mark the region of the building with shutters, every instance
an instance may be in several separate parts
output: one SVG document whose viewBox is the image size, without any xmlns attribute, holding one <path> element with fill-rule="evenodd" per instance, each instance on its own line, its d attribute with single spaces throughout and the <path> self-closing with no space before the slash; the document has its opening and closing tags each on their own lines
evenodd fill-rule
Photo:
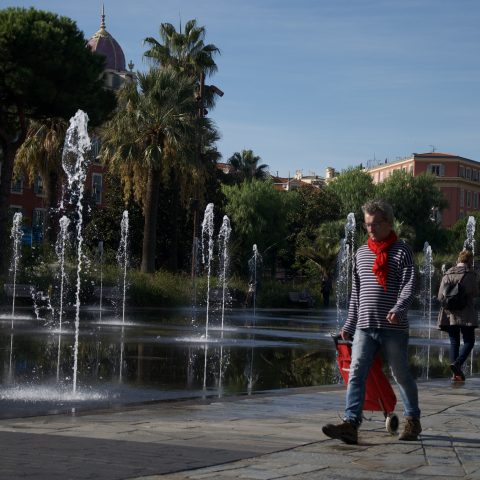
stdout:
<svg viewBox="0 0 480 480">
<path fill-rule="evenodd" d="M 480 162 L 452 154 L 436 152 L 415 154 L 395 161 L 386 161 L 375 166 L 367 169 L 375 184 L 381 182 L 388 178 L 396 170 L 402 170 L 416 176 L 427 172 L 433 174 L 436 178 L 436 184 L 447 200 L 449 205 L 442 213 L 434 212 L 443 227 L 449 228 L 460 219 L 465 217 L 474 212 L 478 212 L 480 208 L 479 202 L 480 188 Z"/>
</svg>

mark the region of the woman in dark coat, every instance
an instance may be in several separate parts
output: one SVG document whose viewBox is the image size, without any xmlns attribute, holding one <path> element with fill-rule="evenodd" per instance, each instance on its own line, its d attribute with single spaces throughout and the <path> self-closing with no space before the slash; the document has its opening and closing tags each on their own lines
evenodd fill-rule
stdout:
<svg viewBox="0 0 480 480">
<path fill-rule="evenodd" d="M 441 306 L 438 318 L 438 327 L 449 334 L 450 342 L 450 367 L 453 373 L 452 381 L 465 381 L 465 376 L 462 370 L 462 366 L 475 345 L 475 329 L 478 325 L 477 314 L 475 307 L 475 299 L 478 294 L 478 281 L 477 276 L 473 269 L 473 253 L 469 250 L 462 250 L 458 256 L 457 265 L 449 268 L 443 277 L 439 288 L 438 297 L 441 303 L 445 296 L 445 289 L 448 284 L 460 281 L 465 290 L 467 301 L 466 305 L 462 310 L 451 311 Z M 460 350 L 460 332 L 463 337 L 463 344 Z"/>
</svg>

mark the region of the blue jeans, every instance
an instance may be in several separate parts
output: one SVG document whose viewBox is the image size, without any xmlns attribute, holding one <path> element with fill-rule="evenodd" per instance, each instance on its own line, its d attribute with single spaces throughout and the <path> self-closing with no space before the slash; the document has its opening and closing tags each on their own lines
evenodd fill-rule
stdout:
<svg viewBox="0 0 480 480">
<path fill-rule="evenodd" d="M 404 407 L 404 415 L 419 418 L 421 413 L 418 404 L 418 392 L 416 383 L 410 371 L 408 363 L 408 342 L 409 336 L 408 331 L 391 329 L 368 328 L 356 330 L 352 347 L 352 355 L 346 399 L 346 404 L 344 420 L 360 425 L 362 421 L 362 414 L 365 395 L 366 379 L 375 356 L 380 349 L 384 359 L 389 365 L 399 388 Z"/>
<path fill-rule="evenodd" d="M 450 362 L 460 368 L 461 368 L 468 357 L 474 346 L 475 342 L 475 330 L 473 326 L 467 326 L 451 325 L 443 328 L 448 332 L 451 346 L 450 351 Z M 463 345 L 460 350 L 460 332 L 462 333 L 463 339 Z"/>
</svg>

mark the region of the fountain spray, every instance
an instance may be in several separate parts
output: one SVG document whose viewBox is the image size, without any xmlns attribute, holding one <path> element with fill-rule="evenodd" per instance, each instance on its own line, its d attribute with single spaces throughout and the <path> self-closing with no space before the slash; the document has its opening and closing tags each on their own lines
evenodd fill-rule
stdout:
<svg viewBox="0 0 480 480">
<path fill-rule="evenodd" d="M 348 213 L 345 228 L 345 235 L 340 244 L 340 248 L 337 260 L 336 300 L 337 312 L 337 331 L 339 331 L 346 319 L 346 313 L 348 309 L 351 287 L 351 279 L 354 255 L 356 222 L 354 213 Z"/>
<path fill-rule="evenodd" d="M 214 244 L 213 238 L 214 230 L 214 203 L 209 203 L 206 208 L 202 225 L 202 263 L 207 265 L 207 302 L 206 311 L 205 334 L 205 350 L 204 373 L 203 387 L 206 388 L 207 361 L 209 318 L 210 294 L 211 265 L 212 261 Z"/>
<path fill-rule="evenodd" d="M 73 392 L 76 392 L 78 360 L 79 324 L 80 312 L 80 301 L 81 281 L 82 261 L 83 257 L 82 252 L 83 238 L 82 234 L 83 220 L 83 207 L 82 203 L 88 164 L 87 156 L 91 149 L 91 143 L 87 132 L 88 117 L 85 112 L 78 110 L 74 117 L 70 118 L 70 124 L 67 130 L 62 157 L 62 165 L 67 177 L 68 191 L 70 195 L 69 202 L 75 206 L 77 218 L 76 228 L 77 254 L 76 304 L 74 357 L 73 378 Z M 61 206 L 63 207 L 64 198 L 62 198 Z"/>
<path fill-rule="evenodd" d="M 475 240 L 474 238 L 476 226 L 476 222 L 475 217 L 469 216 L 467 221 L 466 230 L 467 237 L 464 243 L 464 248 L 471 250 L 473 256 L 473 260 L 472 264 L 473 268 L 475 264 Z M 473 371 L 473 348 L 471 354 L 470 372 L 472 375 Z"/>
<path fill-rule="evenodd" d="M 127 280 L 128 256 L 128 244 L 129 222 L 128 210 L 123 212 L 121 223 L 121 238 L 117 254 L 117 260 L 119 267 L 120 265 L 122 280 L 121 278 L 122 290 L 122 318 L 121 343 L 119 373 L 119 381 L 122 382 L 123 370 L 124 343 L 125 333 L 125 308 L 126 302 Z"/>
<path fill-rule="evenodd" d="M 14 215 L 10 238 L 12 239 L 13 243 L 13 255 L 12 260 L 11 269 L 13 273 L 13 286 L 12 307 L 12 311 L 11 328 L 13 331 L 13 324 L 15 312 L 16 283 L 18 268 L 21 256 L 21 243 L 23 235 L 23 232 L 21 228 L 22 220 L 23 217 L 21 212 L 16 212 Z"/>
<path fill-rule="evenodd" d="M 65 254 L 66 244 L 68 237 L 68 228 L 70 223 L 70 219 L 64 215 L 59 219 L 60 231 L 57 240 L 56 247 L 56 251 L 57 257 L 59 261 L 60 271 L 60 296 L 59 319 L 59 327 L 60 333 L 62 329 L 63 311 L 63 305 L 65 282 L 66 278 L 65 267 Z"/>
<path fill-rule="evenodd" d="M 223 222 L 219 232 L 218 241 L 219 245 L 220 267 L 220 273 L 219 280 L 222 290 L 221 322 L 222 334 L 223 337 L 224 318 L 227 289 L 227 274 L 229 266 L 229 260 L 228 247 L 231 231 L 230 221 L 227 215 L 223 216 Z"/>
<path fill-rule="evenodd" d="M 249 283 L 249 289 L 253 299 L 252 303 L 253 307 L 252 325 L 253 331 L 251 353 L 250 351 L 249 371 L 247 377 L 247 390 L 250 395 L 253 388 L 254 377 L 253 372 L 254 348 L 255 334 L 254 330 L 256 325 L 256 298 L 258 291 L 258 273 L 263 261 L 261 254 L 259 252 L 256 244 L 252 246 L 253 254 L 248 263 L 250 276 Z"/>
<path fill-rule="evenodd" d="M 425 241 L 423 251 L 423 262 L 420 268 L 420 272 L 422 275 L 423 282 L 422 287 L 423 318 L 425 323 L 428 323 L 428 338 L 431 339 L 431 335 L 432 299 L 432 279 L 434 272 L 432 249 L 428 242 Z M 426 378 L 429 379 L 430 341 L 427 347 Z"/>
<path fill-rule="evenodd" d="M 467 237 L 464 243 L 464 249 L 469 249 L 472 253 L 473 257 L 473 261 L 474 263 L 475 248 L 475 241 L 474 237 L 475 233 L 476 223 L 475 217 L 471 216 L 469 216 L 467 222 L 466 229 L 466 233 Z"/>
<path fill-rule="evenodd" d="M 227 276 L 230 258 L 229 257 L 228 246 L 231 232 L 230 219 L 225 215 L 219 232 L 218 239 L 219 248 L 220 266 L 219 282 L 221 286 L 222 290 L 221 319 L 221 337 L 222 343 L 220 347 L 219 378 L 219 391 L 221 387 L 223 375 L 223 348 L 224 326 L 225 308 L 227 296 Z"/>
<path fill-rule="evenodd" d="M 117 257 L 118 265 L 120 266 L 122 275 L 122 297 L 123 301 L 122 306 L 122 323 L 125 324 L 125 308 L 126 302 L 127 280 L 128 256 L 128 244 L 129 224 L 129 220 L 128 211 L 125 210 L 123 213 L 121 223 L 121 239 L 117 253 Z"/>
</svg>

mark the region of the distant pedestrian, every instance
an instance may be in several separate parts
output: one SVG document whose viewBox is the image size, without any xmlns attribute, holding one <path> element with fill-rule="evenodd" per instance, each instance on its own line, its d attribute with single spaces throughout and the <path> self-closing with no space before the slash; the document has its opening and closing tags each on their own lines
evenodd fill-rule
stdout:
<svg viewBox="0 0 480 480">
<path fill-rule="evenodd" d="M 327 275 L 324 275 L 321 284 L 321 291 L 323 298 L 323 304 L 325 307 L 329 307 L 330 298 L 330 294 L 332 289 L 332 283 L 330 279 Z"/>
<path fill-rule="evenodd" d="M 478 325 L 477 313 L 475 309 L 475 299 L 478 295 L 478 279 L 476 274 L 473 269 L 473 253 L 469 250 L 462 250 L 459 254 L 456 265 L 448 269 L 443 277 L 439 288 L 438 299 L 441 303 L 445 303 L 446 293 L 449 285 L 461 283 L 461 293 L 464 297 L 465 306 L 457 310 L 449 309 L 445 306 L 441 306 L 438 317 L 437 326 L 443 331 L 448 333 L 450 341 L 450 368 L 453 374 L 452 381 L 465 381 L 465 376 L 462 370 L 462 366 L 468 357 L 474 346 L 475 342 L 475 329 Z M 463 340 L 462 348 L 460 350 L 460 334 L 462 334 Z"/>
<path fill-rule="evenodd" d="M 244 307 L 250 307 L 252 306 L 254 301 L 254 297 L 256 296 L 256 286 L 255 282 L 251 281 L 248 286 L 247 294 L 244 303 Z"/>
</svg>

